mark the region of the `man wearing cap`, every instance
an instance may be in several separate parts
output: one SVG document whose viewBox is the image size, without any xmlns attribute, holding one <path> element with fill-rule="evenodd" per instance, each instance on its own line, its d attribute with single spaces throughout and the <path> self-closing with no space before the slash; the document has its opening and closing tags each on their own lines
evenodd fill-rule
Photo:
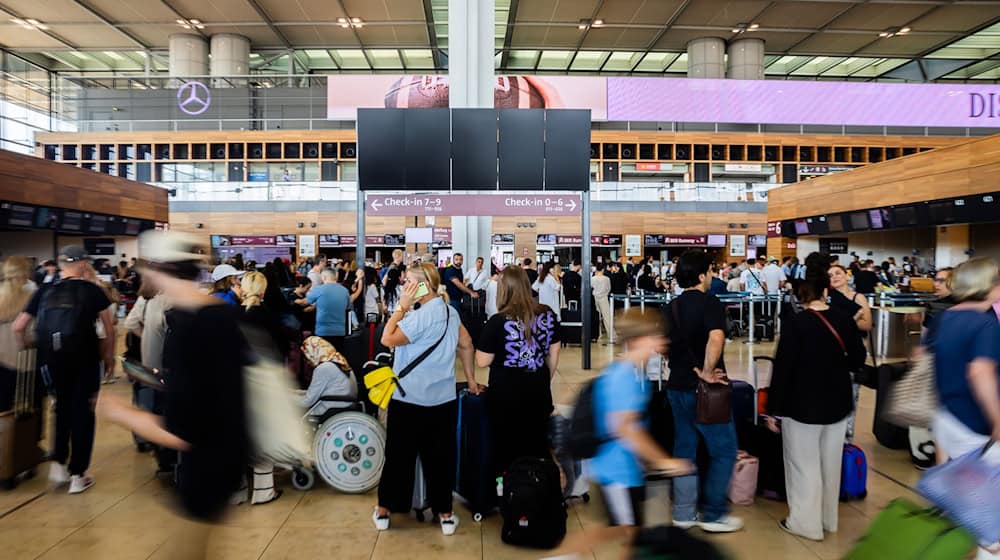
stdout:
<svg viewBox="0 0 1000 560">
<path fill-rule="evenodd" d="M 245 272 L 237 270 L 234 266 L 227 264 L 221 264 L 214 268 L 212 274 L 212 280 L 215 283 L 211 294 L 225 301 L 230 305 L 239 307 L 241 298 L 240 289 L 240 279 Z"/>
<path fill-rule="evenodd" d="M 87 474 L 93 447 L 95 428 L 94 402 L 97 396 L 102 375 L 110 376 L 114 367 L 114 335 L 99 339 L 94 324 L 100 319 L 106 333 L 114 333 L 110 299 L 100 287 L 84 278 L 91 258 L 81 246 L 69 245 L 62 250 L 58 259 L 62 279 L 38 290 L 12 326 L 20 346 L 24 347 L 25 333 L 29 324 L 35 320 L 36 342 L 39 349 L 38 363 L 47 370 L 56 393 L 56 414 L 55 439 L 50 479 L 58 484 L 69 482 L 69 493 L 78 494 L 92 486 L 95 480 Z M 102 360 L 105 371 L 101 372 Z"/>
</svg>

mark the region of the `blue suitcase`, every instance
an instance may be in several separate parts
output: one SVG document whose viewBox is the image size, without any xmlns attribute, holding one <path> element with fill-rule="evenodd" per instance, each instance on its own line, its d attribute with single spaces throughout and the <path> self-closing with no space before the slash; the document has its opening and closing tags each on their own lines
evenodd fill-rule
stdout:
<svg viewBox="0 0 1000 560">
<path fill-rule="evenodd" d="M 497 483 L 493 475 L 493 459 L 491 451 L 492 437 L 489 430 L 485 396 L 477 396 L 460 389 L 458 397 L 458 417 L 456 434 L 457 456 L 455 492 L 473 514 L 474 521 L 478 521 L 498 507 Z"/>
<path fill-rule="evenodd" d="M 849 443 L 844 445 L 843 451 L 841 481 L 840 501 L 848 501 L 864 499 L 867 495 L 866 485 L 867 477 L 867 464 L 865 454 L 860 447 Z"/>
</svg>

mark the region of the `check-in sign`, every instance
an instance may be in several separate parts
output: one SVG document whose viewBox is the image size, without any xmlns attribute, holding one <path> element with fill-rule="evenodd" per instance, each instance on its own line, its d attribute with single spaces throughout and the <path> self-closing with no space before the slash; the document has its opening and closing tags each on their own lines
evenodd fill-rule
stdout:
<svg viewBox="0 0 1000 560">
<path fill-rule="evenodd" d="M 405 194 L 393 195 L 367 194 L 366 199 L 366 214 L 374 216 L 512 216 L 579 216 L 581 212 L 580 195 L 488 194 L 465 195 L 461 194 Z"/>
</svg>

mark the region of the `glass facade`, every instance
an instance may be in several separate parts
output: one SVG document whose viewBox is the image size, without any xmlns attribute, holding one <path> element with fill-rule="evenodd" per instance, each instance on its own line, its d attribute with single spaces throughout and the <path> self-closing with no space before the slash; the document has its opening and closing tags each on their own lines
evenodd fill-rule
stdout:
<svg viewBox="0 0 1000 560">
<path fill-rule="evenodd" d="M 54 94 L 56 77 L 45 69 L 4 51 L 0 51 L 0 148 L 30 154 L 34 152 L 34 133 L 42 131 L 77 131 L 75 124 L 77 116 L 69 105 L 62 102 L 62 96 Z"/>
</svg>

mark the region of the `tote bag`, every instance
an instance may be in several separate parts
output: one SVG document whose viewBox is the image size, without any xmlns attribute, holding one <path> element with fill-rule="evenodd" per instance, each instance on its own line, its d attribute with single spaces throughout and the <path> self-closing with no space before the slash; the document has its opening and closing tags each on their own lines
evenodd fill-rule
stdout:
<svg viewBox="0 0 1000 560">
<path fill-rule="evenodd" d="M 977 537 L 981 542 L 994 543 L 1000 540 L 1000 465 L 986 459 L 985 455 L 995 442 L 990 440 L 982 449 L 977 449 L 949 462 L 930 469 L 918 484 L 918 491 L 959 525 Z"/>
</svg>

